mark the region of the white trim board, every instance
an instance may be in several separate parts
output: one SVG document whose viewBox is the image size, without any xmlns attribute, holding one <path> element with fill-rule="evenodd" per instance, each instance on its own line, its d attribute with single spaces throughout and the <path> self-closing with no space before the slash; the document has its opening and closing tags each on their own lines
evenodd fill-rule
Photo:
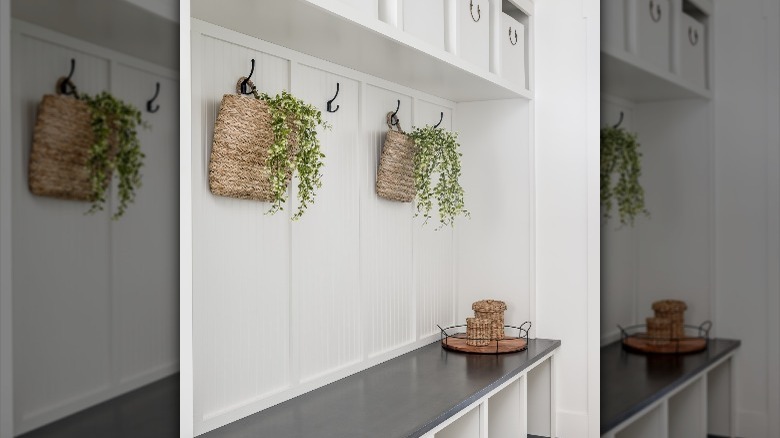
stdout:
<svg viewBox="0 0 780 438">
<path fill-rule="evenodd" d="M 10 0 L 0 0 L 0 438 L 12 438 L 14 423 L 13 406 L 13 367 L 12 256 L 12 216 L 11 212 L 12 196 L 11 185 L 12 179 L 11 146 L 12 142 L 11 129 L 11 88 L 10 75 L 11 71 L 10 60 L 11 55 Z"/>
</svg>

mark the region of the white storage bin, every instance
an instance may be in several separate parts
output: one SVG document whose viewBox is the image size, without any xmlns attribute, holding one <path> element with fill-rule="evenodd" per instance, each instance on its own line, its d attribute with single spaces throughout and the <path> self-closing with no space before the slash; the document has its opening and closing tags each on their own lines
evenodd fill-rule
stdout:
<svg viewBox="0 0 780 438">
<path fill-rule="evenodd" d="M 501 67 L 500 72 L 501 76 L 513 82 L 521 85 L 525 88 L 526 84 L 525 73 L 525 27 L 524 25 L 505 13 L 502 13 L 500 34 L 501 48 L 500 63 Z"/>
<path fill-rule="evenodd" d="M 437 48 L 444 50 L 445 46 L 444 5 L 444 0 L 403 0 L 403 27 L 404 31 L 412 35 L 416 36 Z"/>
<path fill-rule="evenodd" d="M 682 13 L 682 32 L 680 36 L 681 75 L 684 80 L 690 83 L 703 88 L 707 88 L 706 75 L 706 30 L 704 25 L 690 16 Z"/>
<path fill-rule="evenodd" d="M 379 0 L 338 0 L 354 9 L 362 15 L 368 17 L 375 19 L 378 17 L 379 5 Z"/>
<path fill-rule="evenodd" d="M 614 52 L 622 52 L 627 50 L 626 35 L 626 16 L 625 14 L 626 4 L 625 0 L 601 0 L 601 48 Z"/>
<path fill-rule="evenodd" d="M 671 5 L 670 0 L 634 0 L 634 11 L 637 15 L 636 19 L 637 27 L 636 32 L 637 52 L 638 56 L 662 71 L 666 72 L 670 71 L 671 19 L 670 21 Z"/>
<path fill-rule="evenodd" d="M 448 0 L 448 7 L 454 8 L 455 28 L 455 50 L 448 48 L 463 59 L 475 65 L 480 69 L 485 71 L 489 71 L 490 47 L 489 35 L 490 31 L 490 4 L 488 0 Z"/>
</svg>

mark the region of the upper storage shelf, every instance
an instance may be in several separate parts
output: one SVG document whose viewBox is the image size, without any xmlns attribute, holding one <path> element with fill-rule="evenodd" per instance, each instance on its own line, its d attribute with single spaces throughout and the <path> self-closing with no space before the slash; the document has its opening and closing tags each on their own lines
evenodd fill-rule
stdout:
<svg viewBox="0 0 780 438">
<path fill-rule="evenodd" d="M 224 27 L 387 80 L 457 102 L 521 97 L 530 99 L 532 95 L 532 3 L 528 0 L 459 0 L 437 0 L 431 17 L 431 6 L 417 0 L 293 0 L 271 1 L 245 0 L 192 0 L 192 17 Z M 503 13 L 515 18 L 515 22 L 501 21 Z M 512 51 L 501 47 L 506 38 Z M 514 28 L 505 32 L 503 23 Z M 511 60 L 512 55 L 521 57 L 521 61 Z"/>
<path fill-rule="evenodd" d="M 712 37 L 708 31 L 712 7 L 710 0 L 602 0 L 601 45 L 602 92 L 636 101 L 648 101 L 687 98 L 712 98 L 709 70 Z"/>
</svg>

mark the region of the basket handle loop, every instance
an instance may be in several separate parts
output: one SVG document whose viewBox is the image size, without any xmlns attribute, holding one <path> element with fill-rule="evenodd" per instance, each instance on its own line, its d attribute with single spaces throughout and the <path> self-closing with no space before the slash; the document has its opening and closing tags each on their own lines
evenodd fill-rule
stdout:
<svg viewBox="0 0 780 438">
<path fill-rule="evenodd" d="M 395 116 L 395 112 L 392 112 L 392 111 L 387 113 L 386 119 L 388 127 L 392 132 L 394 126 L 396 131 L 401 133 L 405 132 L 401 129 L 400 122 Z"/>
<path fill-rule="evenodd" d="M 246 77 L 242 77 L 237 80 L 236 86 L 236 94 L 240 95 L 247 94 L 253 94 L 255 87 L 254 83 Z M 250 93 L 244 93 L 244 84 L 249 87 Z"/>
</svg>

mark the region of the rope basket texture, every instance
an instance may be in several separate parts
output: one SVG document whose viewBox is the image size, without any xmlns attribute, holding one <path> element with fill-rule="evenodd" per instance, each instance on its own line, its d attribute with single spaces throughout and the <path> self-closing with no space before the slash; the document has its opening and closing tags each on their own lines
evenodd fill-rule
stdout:
<svg viewBox="0 0 780 438">
<path fill-rule="evenodd" d="M 403 132 L 400 126 L 400 122 L 395 125 L 397 130 L 393 130 L 393 125 L 391 124 L 392 112 L 387 114 L 387 124 L 390 129 L 387 134 L 380 157 L 380 161 L 377 173 L 376 188 L 377 195 L 388 200 L 407 202 L 413 201 L 416 194 L 414 171 L 414 164 L 415 144 L 413 139 Z"/>
<path fill-rule="evenodd" d="M 91 114 L 87 104 L 73 97 L 57 95 L 45 95 L 38 108 L 33 134 L 33 141 L 29 160 L 28 183 L 30 191 L 35 195 L 85 201 L 91 200 L 92 192 L 88 162 L 91 148 L 95 140 L 91 124 Z"/>
<path fill-rule="evenodd" d="M 490 340 L 500 340 L 504 338 L 504 313 L 507 308 L 505 302 L 496 300 L 483 300 L 472 303 L 472 308 L 475 313 L 475 317 L 481 319 L 486 319 L 491 321 L 491 325 Z"/>
<path fill-rule="evenodd" d="M 672 335 L 672 328 L 671 321 L 665 318 L 651 317 L 646 318 L 647 331 L 647 335 L 649 339 L 649 343 L 652 345 L 663 345 L 670 342 Z"/>
<path fill-rule="evenodd" d="M 213 140 L 209 164 L 209 185 L 212 193 L 221 196 L 262 201 L 272 201 L 271 171 L 267 165 L 269 150 L 275 139 L 271 124 L 271 114 L 267 103 L 251 96 L 247 97 L 240 95 L 240 85 L 244 78 L 238 80 L 236 95 L 228 94 L 223 96 L 215 124 Z M 293 127 L 288 140 L 289 158 L 293 159 L 298 149 L 297 133 Z M 286 174 L 286 184 L 290 182 L 292 171 Z"/>
<path fill-rule="evenodd" d="M 486 346 L 490 344 L 493 321 L 488 319 L 476 318 L 466 318 L 467 328 L 467 345 L 474 346 Z"/>
<path fill-rule="evenodd" d="M 669 319 L 671 326 L 671 338 L 675 338 L 680 339 L 685 337 L 684 326 L 684 313 L 687 308 L 687 306 L 685 302 L 677 300 L 661 300 L 653 303 L 652 307 L 655 313 L 655 318 L 660 318 Z"/>
</svg>

